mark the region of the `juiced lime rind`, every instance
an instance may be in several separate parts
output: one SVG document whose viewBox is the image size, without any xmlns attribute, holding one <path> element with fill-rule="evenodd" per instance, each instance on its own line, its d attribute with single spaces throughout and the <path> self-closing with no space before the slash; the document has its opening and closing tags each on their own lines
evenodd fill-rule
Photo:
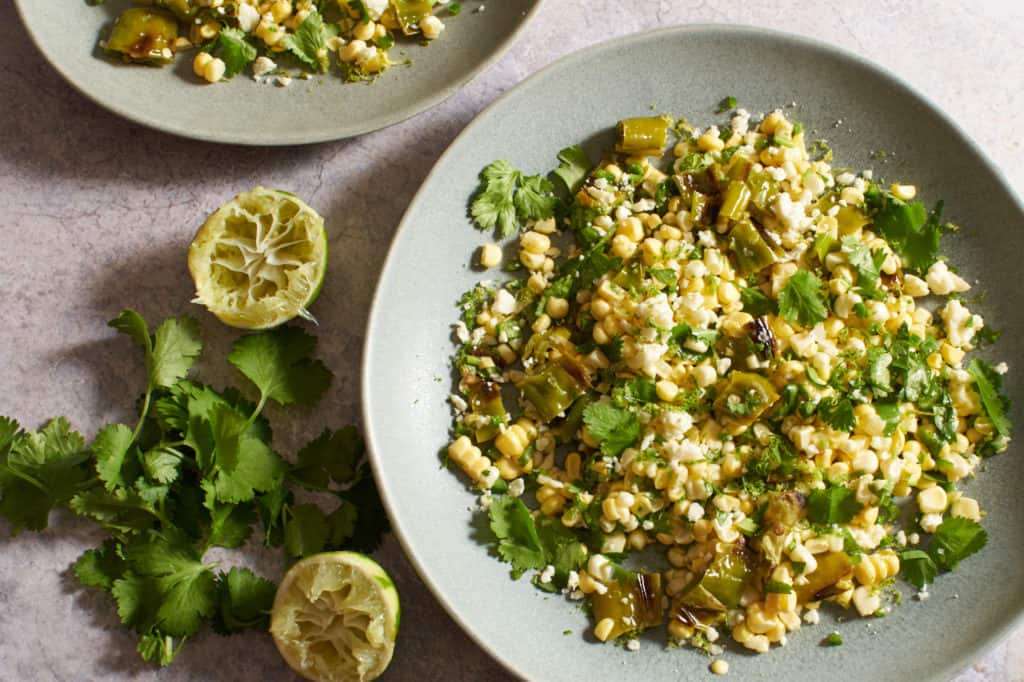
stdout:
<svg viewBox="0 0 1024 682">
<path fill-rule="evenodd" d="M 384 671 L 391 659 L 400 616 L 400 608 L 397 590 L 387 573 L 372 559 L 354 552 L 334 552 L 311 556 L 295 564 L 288 572 L 279 586 L 272 611 L 270 631 L 282 656 L 293 669 L 307 679 L 319 682 L 367 682 L 376 678 Z"/>
<path fill-rule="evenodd" d="M 197 233 L 189 249 L 189 268 L 196 286 L 195 302 L 201 303 L 226 324 L 247 329 L 263 329 L 277 326 L 297 316 L 312 320 L 308 309 L 319 293 L 326 273 L 327 241 L 323 219 L 307 204 L 290 193 L 258 187 L 234 198 L 211 215 Z"/>
</svg>

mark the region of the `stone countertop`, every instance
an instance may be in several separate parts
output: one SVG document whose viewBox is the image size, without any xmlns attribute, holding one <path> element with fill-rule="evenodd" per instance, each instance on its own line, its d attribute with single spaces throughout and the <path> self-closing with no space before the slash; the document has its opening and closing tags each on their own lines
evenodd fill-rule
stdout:
<svg viewBox="0 0 1024 682">
<path fill-rule="evenodd" d="M 132 305 L 152 320 L 187 310 L 192 291 L 183 256 L 196 225 L 225 199 L 256 184 L 293 189 L 324 214 L 331 229 L 332 274 L 317 305 L 322 356 L 336 374 L 336 388 L 317 411 L 279 424 L 276 435 L 286 453 L 304 434 L 358 419 L 359 362 L 363 328 L 377 273 L 406 204 L 439 155 L 463 127 L 496 96 L 561 55 L 617 35 L 688 22 L 741 22 L 812 36 L 864 55 L 898 74 L 952 115 L 1001 167 L 1019 193 L 1024 192 L 1019 112 L 1024 111 L 1023 4 L 1014 0 L 969 3 L 916 0 L 863 2 L 640 0 L 548 0 L 506 56 L 447 102 L 400 125 L 352 140 L 299 148 L 253 149 L 212 145 L 175 138 L 127 123 L 81 97 L 50 68 L 31 45 L 10 3 L 0 5 L 0 204 L 5 244 L 0 273 L 5 325 L 0 326 L 0 363 L 4 378 L 0 412 L 33 427 L 49 416 L 64 414 L 89 437 L 104 423 L 126 418 L 142 378 L 140 362 L 125 360 L 127 346 L 103 324 L 121 308 Z M 109 598 L 77 589 L 66 568 L 98 536 L 87 524 L 55 514 L 49 531 L 12 537 L 0 528 L 0 678 L 7 680 L 293 680 L 265 635 L 254 633 L 223 639 L 207 631 L 191 640 L 174 666 L 159 672 L 139 662 L 132 635 L 121 628 Z M 377 555 L 393 574 L 403 597 L 403 624 L 399 646 L 386 680 L 511 679 L 458 629 L 414 574 L 392 537 Z M 960 682 L 1024 681 L 1024 631 L 1019 631 L 956 679 Z M 210 357 L 222 358 L 231 334 L 195 308 L 202 320 Z M 272 577 L 281 574 L 277 557 L 255 553 L 249 559 Z M 215 384 L 228 379 L 222 360 L 200 369 Z"/>
</svg>

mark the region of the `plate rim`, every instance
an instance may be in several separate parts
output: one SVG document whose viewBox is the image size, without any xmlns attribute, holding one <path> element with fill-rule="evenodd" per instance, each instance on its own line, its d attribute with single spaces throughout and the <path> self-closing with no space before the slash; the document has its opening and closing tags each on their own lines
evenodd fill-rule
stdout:
<svg viewBox="0 0 1024 682">
<path fill-rule="evenodd" d="M 24 6 L 33 0 L 13 0 L 18 18 L 36 50 L 67 84 L 84 97 L 101 108 L 135 124 L 177 137 L 204 142 L 249 147 L 276 147 L 301 146 L 350 139 L 396 125 L 443 103 L 503 57 L 528 25 L 532 23 L 534 16 L 546 0 L 534 0 L 533 6 L 527 10 L 518 27 L 497 43 L 496 50 L 459 78 L 410 106 L 399 108 L 378 118 L 377 123 L 357 125 L 341 132 L 328 132 L 294 136 L 280 133 L 258 141 L 242 137 L 195 132 L 183 125 L 170 124 L 158 119 L 150 119 L 131 110 L 104 100 L 99 93 L 92 91 L 72 78 L 57 59 L 46 48 L 35 28 L 26 18 Z"/>
<path fill-rule="evenodd" d="M 427 198 L 424 188 L 464 140 L 478 127 L 484 124 L 506 100 L 517 96 L 519 90 L 547 73 L 586 59 L 596 52 L 618 48 L 671 34 L 679 36 L 696 33 L 715 32 L 780 39 L 804 48 L 821 51 L 866 69 L 896 86 L 936 115 L 989 169 L 1010 198 L 1019 213 L 1024 214 L 1024 200 L 1007 178 L 1002 168 L 996 164 L 963 127 L 931 99 L 890 69 L 851 50 L 808 36 L 745 24 L 704 22 L 676 25 L 630 33 L 593 44 L 564 55 L 531 74 L 503 93 L 475 116 L 438 158 L 408 205 L 392 237 L 374 292 L 366 325 L 360 367 L 360 403 L 367 454 L 380 497 L 391 522 L 392 529 L 407 559 L 423 582 L 452 619 L 470 639 L 508 672 L 521 679 L 527 679 L 514 661 L 509 660 L 474 631 L 433 580 L 427 568 L 411 550 L 411 544 L 400 524 L 396 520 L 394 497 L 387 487 L 381 464 L 384 458 L 379 453 L 370 403 L 372 383 L 369 379 L 372 362 L 372 348 L 383 313 L 380 300 L 385 279 L 395 264 L 396 246 L 402 237 L 415 227 L 411 217 Z M 1024 609 L 1007 616 L 969 652 L 956 657 L 934 673 L 932 680 L 949 679 L 966 670 L 972 662 L 988 653 L 1024 623 Z"/>
</svg>

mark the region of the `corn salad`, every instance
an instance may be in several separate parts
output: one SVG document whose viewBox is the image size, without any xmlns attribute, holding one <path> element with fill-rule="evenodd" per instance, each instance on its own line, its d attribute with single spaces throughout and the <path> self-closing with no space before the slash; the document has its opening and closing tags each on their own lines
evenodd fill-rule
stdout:
<svg viewBox="0 0 1024 682">
<path fill-rule="evenodd" d="M 737 109 L 726 125 L 697 130 L 658 117 L 620 121 L 617 150 L 567 184 L 562 206 L 524 219 L 511 281 L 481 284 L 464 296 L 454 365 L 460 376 L 448 462 L 482 492 L 501 555 L 517 575 L 536 568 L 535 585 L 589 602 L 598 641 L 622 640 L 635 650 L 637 632 L 667 623 L 668 638 L 719 654 L 724 633 L 755 653 L 786 644 L 790 633 L 818 620 L 818 606 L 829 601 L 867 618 L 887 612 L 886 588 L 902 572 L 925 599 L 930 581 L 985 544 L 980 503 L 961 490 L 985 457 L 1006 450 L 1010 433 L 1000 386 L 1007 366 L 966 359 L 967 353 L 994 335 L 961 296 L 971 285 L 937 254 L 941 234 L 954 228 L 916 201 L 912 184 L 878 185 L 871 174 L 833 169 L 830 152 L 810 154 L 804 130 L 777 110 L 752 123 L 750 113 Z M 509 188 L 509 205 L 520 206 L 520 191 L 541 188 L 536 205 L 558 193 L 498 162 L 484 172 L 486 201 L 501 204 L 491 193 Z M 485 269 L 501 263 L 500 247 L 487 243 L 475 260 Z M 650 548 L 664 556 L 662 566 L 650 562 Z"/>
<path fill-rule="evenodd" d="M 415 37 L 431 42 L 442 34 L 446 26 L 435 12 L 457 15 L 462 5 L 446 0 L 134 0 L 139 6 L 124 11 L 116 20 L 109 37 L 100 43 L 104 49 L 129 61 L 161 65 L 173 62 L 177 52 L 199 48 L 191 62 L 196 77 L 211 84 L 249 69 L 256 80 L 287 86 L 294 74 L 325 73 L 335 63 L 347 81 L 370 80 L 395 63 L 389 56 L 398 36 Z M 289 64 L 297 66 L 299 70 L 284 68 Z M 284 67 L 277 64 L 284 57 Z"/>
</svg>

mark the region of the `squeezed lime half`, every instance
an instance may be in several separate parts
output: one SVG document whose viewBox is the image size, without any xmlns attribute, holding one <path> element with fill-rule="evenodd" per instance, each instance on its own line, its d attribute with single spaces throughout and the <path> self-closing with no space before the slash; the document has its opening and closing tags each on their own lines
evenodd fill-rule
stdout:
<svg viewBox="0 0 1024 682">
<path fill-rule="evenodd" d="M 196 234 L 189 248 L 188 264 L 196 289 L 194 302 L 202 304 L 226 324 L 245 329 L 265 329 L 277 326 L 297 317 L 313 320 L 308 309 L 320 292 L 326 272 L 328 248 L 323 218 L 303 201 L 291 193 L 258 187 L 233 198 L 210 216 Z"/>
<path fill-rule="evenodd" d="M 367 682 L 381 676 L 392 658 L 400 617 L 399 597 L 393 582 L 383 568 L 367 556 L 353 552 L 331 552 L 310 556 L 296 563 L 287 573 L 278 588 L 272 610 L 270 631 L 283 658 L 301 676 L 317 682 Z"/>
</svg>

